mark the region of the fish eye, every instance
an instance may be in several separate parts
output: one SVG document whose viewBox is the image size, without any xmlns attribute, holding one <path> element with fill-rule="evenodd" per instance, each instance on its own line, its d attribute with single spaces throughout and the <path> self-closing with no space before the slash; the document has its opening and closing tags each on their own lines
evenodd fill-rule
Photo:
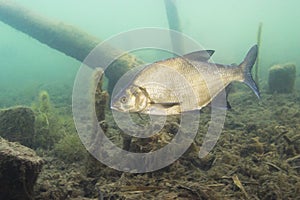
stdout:
<svg viewBox="0 0 300 200">
<path fill-rule="evenodd" d="M 126 103 L 127 101 L 127 100 L 126 96 L 124 96 L 120 98 L 120 102 L 122 103 Z"/>
</svg>

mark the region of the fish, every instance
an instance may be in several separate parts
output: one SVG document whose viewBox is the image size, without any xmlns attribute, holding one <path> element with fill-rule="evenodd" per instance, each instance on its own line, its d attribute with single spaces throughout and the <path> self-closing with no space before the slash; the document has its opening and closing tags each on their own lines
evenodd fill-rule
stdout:
<svg viewBox="0 0 300 200">
<path fill-rule="evenodd" d="M 251 72 L 253 66 L 256 61 L 258 50 L 257 44 L 250 48 L 243 61 L 239 65 L 235 64 L 226 65 L 209 62 L 209 60 L 214 53 L 214 50 L 203 50 L 194 52 L 181 56 L 174 57 L 152 63 L 145 66 L 133 75 L 121 89 L 114 94 L 111 99 L 111 109 L 123 112 L 138 113 L 156 115 L 177 115 L 185 112 L 199 110 L 206 106 L 232 83 L 236 81 L 246 84 L 254 93 L 260 99 L 260 93 L 256 83 L 253 79 Z"/>
</svg>

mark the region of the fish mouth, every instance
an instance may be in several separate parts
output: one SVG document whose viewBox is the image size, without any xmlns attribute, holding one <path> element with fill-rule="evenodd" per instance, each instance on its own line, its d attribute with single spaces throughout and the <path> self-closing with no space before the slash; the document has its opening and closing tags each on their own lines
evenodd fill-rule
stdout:
<svg viewBox="0 0 300 200">
<path fill-rule="evenodd" d="M 113 102 L 110 106 L 110 109 L 113 110 L 121 112 L 124 112 L 120 107 L 118 104 L 114 103 Z"/>
<path fill-rule="evenodd" d="M 119 110 L 120 105 L 119 107 L 116 97 L 115 97 L 111 99 L 110 104 L 110 109 L 113 110 Z"/>
<path fill-rule="evenodd" d="M 118 107 L 114 106 L 116 105 L 111 104 L 110 109 L 119 111 Z"/>
</svg>

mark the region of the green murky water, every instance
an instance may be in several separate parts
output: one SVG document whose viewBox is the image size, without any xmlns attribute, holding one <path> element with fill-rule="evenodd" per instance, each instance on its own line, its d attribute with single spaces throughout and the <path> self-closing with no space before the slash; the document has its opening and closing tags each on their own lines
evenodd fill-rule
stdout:
<svg viewBox="0 0 300 200">
<path fill-rule="evenodd" d="M 300 41 L 299 10 L 299 2 L 295 0 L 284 1 L 276 0 L 258 1 L 260 0 L 241 2 L 236 0 L 222 1 L 204 1 L 192 0 L 188 1 L 177 1 L 178 11 L 182 32 L 191 37 L 208 49 L 216 50 L 212 60 L 221 63 L 240 63 L 248 49 L 255 43 L 259 23 L 263 22 L 262 33 L 262 40 L 260 56 L 260 83 L 267 84 L 267 71 L 270 66 L 277 63 L 293 62 L 298 66 L 300 62 L 299 49 Z M 73 80 L 81 63 L 61 53 L 14 29 L 0 21 L 0 66 L 1 70 L 0 77 L 0 108 L 20 104 L 30 104 L 40 90 L 45 89 L 49 91 L 50 95 L 70 105 Z M 143 27 L 157 27 L 168 28 L 168 22 L 165 9 L 164 1 L 145 0 L 103 1 L 93 0 L 82 2 L 75 2 L 70 0 L 52 1 L 16 0 L 19 4 L 48 18 L 61 21 L 75 26 L 103 40 L 125 31 Z M 299 77 L 297 87 L 299 89 Z"/>
</svg>

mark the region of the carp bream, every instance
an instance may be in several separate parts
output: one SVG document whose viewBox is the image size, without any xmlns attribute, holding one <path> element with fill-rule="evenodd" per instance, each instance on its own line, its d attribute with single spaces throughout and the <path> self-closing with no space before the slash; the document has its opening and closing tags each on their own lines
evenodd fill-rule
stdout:
<svg viewBox="0 0 300 200">
<path fill-rule="evenodd" d="M 183 56 L 171 58 L 153 63 L 145 66 L 129 81 L 112 97 L 111 108 L 123 112 L 133 112 L 157 115 L 174 115 L 189 111 L 199 110 L 208 104 L 233 81 L 237 81 L 242 82 L 249 86 L 258 97 L 260 96 L 258 88 L 251 75 L 251 70 L 257 58 L 258 47 L 255 44 L 249 51 L 243 61 L 238 65 L 224 65 L 207 62 L 215 51 L 211 50 L 193 52 Z"/>
</svg>

